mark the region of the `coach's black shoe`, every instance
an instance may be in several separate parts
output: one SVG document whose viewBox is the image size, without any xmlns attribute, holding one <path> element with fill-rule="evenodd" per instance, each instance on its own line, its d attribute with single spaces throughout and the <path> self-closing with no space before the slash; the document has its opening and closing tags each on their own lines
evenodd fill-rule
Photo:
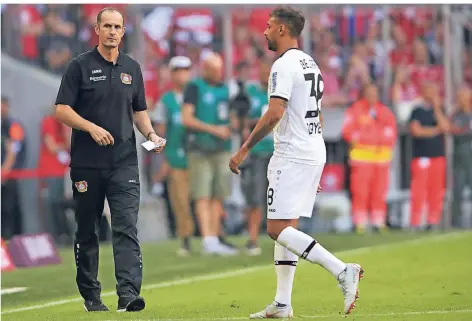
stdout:
<svg viewBox="0 0 472 321">
<path fill-rule="evenodd" d="M 104 312 L 109 311 L 109 310 L 105 304 L 99 299 L 94 299 L 96 300 L 85 300 L 84 303 L 84 308 L 86 312 Z"/>
<path fill-rule="evenodd" d="M 145 307 L 145 302 L 143 298 L 139 296 L 127 296 L 125 297 L 120 297 L 118 301 L 118 307 L 117 312 L 137 312 L 143 310 Z"/>
</svg>

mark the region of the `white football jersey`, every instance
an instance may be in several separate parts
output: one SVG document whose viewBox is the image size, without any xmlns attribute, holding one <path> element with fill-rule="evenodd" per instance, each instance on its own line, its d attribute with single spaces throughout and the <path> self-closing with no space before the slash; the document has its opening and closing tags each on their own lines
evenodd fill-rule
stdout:
<svg viewBox="0 0 472 321">
<path fill-rule="evenodd" d="M 326 163 L 326 148 L 322 133 L 320 118 L 321 104 L 324 85 L 320 69 L 312 57 L 301 50 L 293 48 L 287 51 L 275 61 L 272 67 L 269 80 L 268 92 L 269 98 L 280 98 L 287 101 L 288 105 L 283 117 L 274 129 L 274 155 L 305 164 L 317 165 Z"/>
</svg>

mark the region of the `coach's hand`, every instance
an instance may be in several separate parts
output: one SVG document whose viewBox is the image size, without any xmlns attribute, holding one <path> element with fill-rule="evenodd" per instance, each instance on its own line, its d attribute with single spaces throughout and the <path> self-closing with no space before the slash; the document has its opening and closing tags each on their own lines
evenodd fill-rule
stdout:
<svg viewBox="0 0 472 321">
<path fill-rule="evenodd" d="M 236 174 L 240 174 L 239 165 L 243 163 L 246 158 L 247 158 L 249 150 L 244 146 L 240 148 L 240 150 L 233 155 L 230 161 L 229 166 L 232 172 Z"/>
<path fill-rule="evenodd" d="M 160 146 L 155 149 L 154 148 L 154 152 L 159 153 L 163 150 L 166 144 L 166 140 L 163 138 L 154 133 L 153 132 L 150 136 L 150 140 L 156 144 Z"/>
<path fill-rule="evenodd" d="M 95 141 L 95 142 L 101 146 L 112 145 L 114 144 L 114 139 L 110 133 L 101 127 L 94 124 L 93 123 L 88 131 L 89 133 Z"/>
</svg>

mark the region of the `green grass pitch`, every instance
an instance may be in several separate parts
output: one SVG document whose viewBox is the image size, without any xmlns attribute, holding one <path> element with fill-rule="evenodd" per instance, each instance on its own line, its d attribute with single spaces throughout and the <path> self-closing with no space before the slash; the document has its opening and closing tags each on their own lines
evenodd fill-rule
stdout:
<svg viewBox="0 0 472 321">
<path fill-rule="evenodd" d="M 261 310 L 273 300 L 275 292 L 275 274 L 273 264 L 273 242 L 263 238 L 262 245 L 264 252 L 261 257 L 249 257 L 243 254 L 232 258 L 202 257 L 197 253 L 187 258 L 176 257 L 177 242 L 143 245 L 144 277 L 142 294 L 147 302 L 146 310 L 138 313 L 117 313 L 112 253 L 109 246 L 101 246 L 99 279 L 102 284 L 103 300 L 112 311 L 105 313 L 85 313 L 75 285 L 75 270 L 72 249 L 60 251 L 64 261 L 61 265 L 14 271 L 2 274 L 1 288 L 28 287 L 24 292 L 2 295 L 2 321 L 77 320 L 247 320 L 249 314 Z M 389 233 L 385 235 L 316 235 L 317 240 L 347 262 L 358 262 L 364 267 L 365 275 L 360 284 L 360 297 L 357 307 L 347 319 L 353 320 L 408 321 L 472 321 L 472 232 L 455 232 L 447 234 L 419 234 Z M 296 274 L 292 302 L 296 320 L 342 320 L 342 296 L 334 278 L 320 267 L 303 261 L 299 264 Z M 235 241 L 242 245 L 245 240 L 237 237 Z M 199 245 L 196 239 L 194 245 Z"/>
</svg>

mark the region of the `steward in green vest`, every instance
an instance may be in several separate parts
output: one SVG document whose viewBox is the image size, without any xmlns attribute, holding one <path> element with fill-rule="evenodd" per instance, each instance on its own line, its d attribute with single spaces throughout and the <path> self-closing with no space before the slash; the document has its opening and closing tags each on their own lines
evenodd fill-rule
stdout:
<svg viewBox="0 0 472 321">
<path fill-rule="evenodd" d="M 231 173 L 228 169 L 227 164 L 231 156 L 231 131 L 229 105 L 229 89 L 222 81 L 223 77 L 222 59 L 217 54 L 211 53 L 203 59 L 202 64 L 201 77 L 193 80 L 187 85 L 184 94 L 182 113 L 182 120 L 186 130 L 186 148 L 188 160 L 191 198 L 195 201 L 195 208 L 200 225 L 200 229 L 203 239 L 203 252 L 207 254 L 228 255 L 236 254 L 237 250 L 218 237 L 221 231 L 221 221 L 224 212 L 223 201 L 231 194 Z"/>
<path fill-rule="evenodd" d="M 178 251 L 179 255 L 184 256 L 188 255 L 190 251 L 190 238 L 194 232 L 194 223 L 190 212 L 189 181 L 187 167 L 187 159 L 185 149 L 185 128 L 182 123 L 181 110 L 184 89 L 190 78 L 190 74 L 191 62 L 189 58 L 182 56 L 172 57 L 169 63 L 172 79 L 173 89 L 168 91 L 163 94 L 155 110 L 153 119 L 157 124 L 156 130 L 161 136 L 167 138 L 166 148 L 164 150 L 166 161 L 170 168 L 170 172 L 168 178 L 168 185 L 169 199 L 176 221 L 176 234 L 181 240 L 181 246 Z"/>
<path fill-rule="evenodd" d="M 259 255 L 261 250 L 258 244 L 258 238 L 260 226 L 267 201 L 266 196 L 268 185 L 267 172 L 267 168 L 274 149 L 273 135 L 271 134 L 260 141 L 251 151 L 247 159 L 247 163 L 242 171 L 241 185 L 246 201 L 248 217 L 248 230 L 250 238 L 246 246 L 246 251 L 251 255 Z M 243 140 L 245 141 L 261 117 L 268 110 L 268 83 L 271 67 L 271 61 L 263 61 L 260 66 L 259 83 L 247 85 L 246 92 L 250 99 L 251 105 L 248 115 L 244 122 Z"/>
</svg>

